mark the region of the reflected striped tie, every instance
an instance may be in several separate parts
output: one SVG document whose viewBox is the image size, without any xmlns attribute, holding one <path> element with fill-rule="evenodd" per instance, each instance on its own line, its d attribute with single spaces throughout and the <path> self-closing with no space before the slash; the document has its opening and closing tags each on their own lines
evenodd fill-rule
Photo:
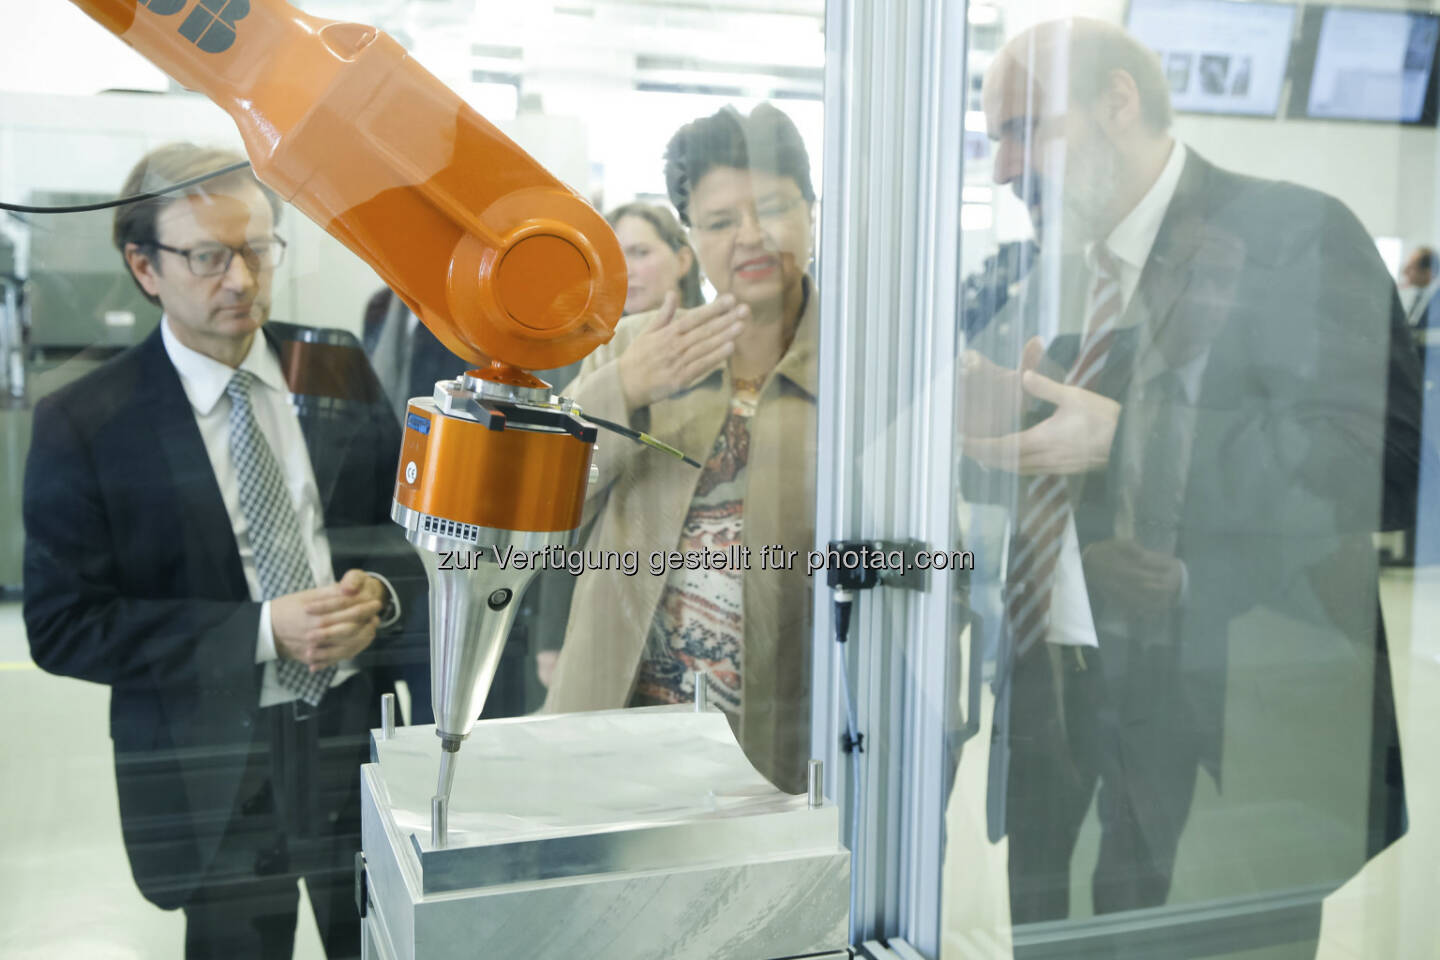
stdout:
<svg viewBox="0 0 1440 960">
<path fill-rule="evenodd" d="M 225 389 L 232 402 L 229 417 L 229 445 L 239 487 L 241 509 L 246 521 L 263 599 L 268 600 L 316 586 L 301 537 L 299 520 L 281 469 L 253 414 L 251 391 L 258 378 L 248 371 L 238 370 Z M 282 687 L 313 707 L 321 701 L 337 668 L 333 666 L 312 673 L 303 663 L 282 657 L 276 661 L 276 675 Z"/>
<path fill-rule="evenodd" d="M 1009 571 L 1006 583 L 1006 605 L 1014 660 L 1018 660 L 1044 636 L 1048 628 L 1054 576 L 1065 532 L 1072 514 L 1066 477 L 1057 475 L 1036 475 L 1027 482 L 1016 531 L 1011 543 Z M 1122 308 L 1119 266 L 1103 246 L 1095 248 L 1097 268 L 1089 302 L 1091 306 L 1078 358 L 1063 381 L 1069 385 L 1088 388 L 1104 369 L 1115 335 Z"/>
</svg>

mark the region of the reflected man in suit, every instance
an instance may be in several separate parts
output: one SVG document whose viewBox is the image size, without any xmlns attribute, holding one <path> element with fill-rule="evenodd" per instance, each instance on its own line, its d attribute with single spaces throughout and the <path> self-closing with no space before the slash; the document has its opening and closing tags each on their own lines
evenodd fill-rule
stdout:
<svg viewBox="0 0 1440 960">
<path fill-rule="evenodd" d="M 1113 24 L 1075 19 L 1042 24 L 1009 41 L 987 72 L 982 103 L 996 151 L 994 177 L 1027 205 L 1042 255 L 1016 299 L 966 358 L 965 449 L 969 498 L 1008 501 L 1008 551 L 988 800 L 992 839 L 1008 834 L 1012 923 L 1062 920 L 1071 914 L 1070 862 L 1092 800 L 1101 826 L 1098 862 L 1086 892 L 1097 915 L 1175 904 L 1177 857 L 1202 769 L 1225 787 L 1206 817 L 1208 870 L 1184 874 L 1182 899 L 1221 898 L 1298 886 L 1337 887 L 1404 830 L 1403 783 L 1371 534 L 1412 522 L 1418 457 L 1418 361 L 1392 284 L 1365 230 L 1341 203 L 1315 191 L 1223 171 L 1171 136 L 1168 87 L 1156 56 Z M 1296 957 L 1313 956 L 1321 918 L 1317 899 L 1291 929 Z M 1170 935 L 1127 956 L 1207 955 L 1184 936 Z M 1304 759 L 1296 776 L 1277 759 Z M 1260 636 L 1264 648 L 1236 645 Z"/>
<path fill-rule="evenodd" d="M 1437 258 L 1434 249 L 1421 245 L 1412 251 L 1401 272 L 1401 296 L 1406 310 L 1407 324 L 1413 328 L 1429 327 L 1425 317 L 1433 307 L 1435 294 L 1440 288 L 1440 279 L 1436 275 Z"/>
<path fill-rule="evenodd" d="M 353 895 L 353 858 L 359 847 L 358 765 L 368 760 L 368 729 L 379 724 L 380 685 L 370 667 L 405 605 L 426 606 L 424 592 L 400 598 L 390 583 L 424 584 L 420 563 L 388 516 L 401 438 L 355 339 L 346 334 L 268 321 L 271 280 L 285 248 L 275 231 L 279 200 L 244 170 L 117 209 L 113 238 L 139 288 L 163 309 L 162 323 L 145 341 L 38 404 L 25 484 L 25 620 L 34 661 L 46 671 L 108 685 L 122 829 L 134 879 L 148 901 L 186 914 L 186 957 L 290 957 L 299 902 L 296 878 L 304 875 L 323 943 L 331 958 L 359 955 L 359 921 Z M 178 144 L 152 151 L 131 171 L 121 195 L 150 192 L 244 159 L 232 153 Z"/>
</svg>

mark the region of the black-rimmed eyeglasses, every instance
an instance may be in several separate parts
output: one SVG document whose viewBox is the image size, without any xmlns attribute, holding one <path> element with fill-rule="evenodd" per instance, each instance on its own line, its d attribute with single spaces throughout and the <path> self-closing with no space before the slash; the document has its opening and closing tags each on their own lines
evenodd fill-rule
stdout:
<svg viewBox="0 0 1440 960">
<path fill-rule="evenodd" d="M 172 247 L 158 242 L 153 244 L 154 248 L 184 256 L 193 275 L 203 277 L 222 275 L 228 270 L 235 255 L 239 254 L 252 272 L 274 269 L 283 261 L 286 244 L 279 236 L 270 239 L 235 247 L 217 243 L 203 243 L 187 249 Z"/>
</svg>

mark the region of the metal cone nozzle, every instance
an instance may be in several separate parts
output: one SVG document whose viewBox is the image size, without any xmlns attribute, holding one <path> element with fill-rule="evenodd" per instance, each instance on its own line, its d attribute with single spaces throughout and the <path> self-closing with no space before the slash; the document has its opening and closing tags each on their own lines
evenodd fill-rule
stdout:
<svg viewBox="0 0 1440 960">
<path fill-rule="evenodd" d="M 540 533 L 468 527 L 413 514 L 397 503 L 392 511 L 424 562 L 429 586 L 431 693 L 437 733 L 442 742 L 442 758 L 453 755 L 469 734 L 484 707 L 509 632 L 524 591 L 539 569 L 538 564 L 520 561 L 552 546 L 568 546 L 572 531 Z"/>
<path fill-rule="evenodd" d="M 453 753 L 468 735 L 484 707 L 521 596 L 537 571 L 499 565 L 493 550 L 471 547 L 463 551 L 420 551 L 426 567 L 430 593 L 430 644 L 432 699 L 437 732 L 447 753 Z"/>
</svg>

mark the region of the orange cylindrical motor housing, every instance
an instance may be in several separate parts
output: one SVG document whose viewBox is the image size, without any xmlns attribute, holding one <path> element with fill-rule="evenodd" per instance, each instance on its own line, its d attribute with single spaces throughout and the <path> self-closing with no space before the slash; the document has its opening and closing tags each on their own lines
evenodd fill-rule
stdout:
<svg viewBox="0 0 1440 960">
<path fill-rule="evenodd" d="M 395 502 L 418 513 L 488 528 L 537 532 L 562 532 L 578 528 L 581 519 L 594 446 L 567 434 L 512 428 L 494 431 L 478 421 L 442 414 L 432 400 L 421 398 L 409 403 L 394 496 Z"/>
<path fill-rule="evenodd" d="M 610 337 L 623 309 L 628 279 L 620 247 L 604 218 L 410 57 L 392 38 L 370 26 L 312 18 L 281 0 L 73 0 L 79 7 L 181 83 L 206 94 L 230 113 L 239 128 L 257 175 L 372 266 L 449 349 L 478 367 L 495 360 L 529 369 L 555 368 L 581 358 Z"/>
</svg>

